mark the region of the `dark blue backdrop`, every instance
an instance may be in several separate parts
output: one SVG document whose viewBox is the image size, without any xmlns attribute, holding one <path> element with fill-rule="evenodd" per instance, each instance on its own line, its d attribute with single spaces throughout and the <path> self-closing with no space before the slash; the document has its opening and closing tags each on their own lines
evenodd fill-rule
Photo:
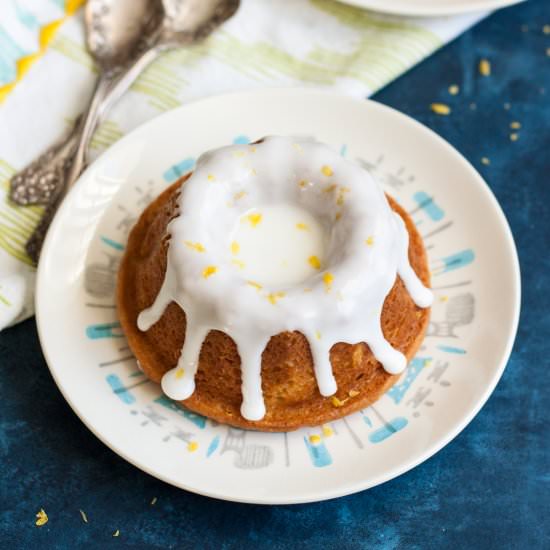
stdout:
<svg viewBox="0 0 550 550">
<path fill-rule="evenodd" d="M 425 463 L 397 479 L 363 493 L 319 504 L 278 507 L 263 507 L 215 501 L 175 489 L 135 469 L 99 442 L 75 416 L 54 384 L 41 354 L 33 319 L 0 334 L 0 545 L 5 548 L 74 548 L 78 546 L 133 548 L 192 548 L 293 547 L 299 538 L 311 548 L 550 548 L 550 438 L 548 432 L 550 381 L 550 319 L 548 295 L 550 291 L 550 141 L 548 129 L 550 121 L 550 35 L 544 35 L 542 26 L 550 24 L 550 1 L 535 0 L 498 12 L 376 95 L 375 99 L 407 113 L 440 133 L 478 167 L 498 198 L 510 222 L 520 255 L 523 290 L 522 316 L 513 355 L 497 389 L 473 422 L 447 447 Z M 428 105 L 436 100 L 452 104 L 454 113 L 446 118 L 430 113 Z M 481 56 L 492 60 L 493 74 L 489 79 L 479 77 L 476 67 Z M 34 527 L 34 514 L 43 506 L 51 519 L 43 528 Z M 518 142 L 509 141 L 509 124 L 513 119 L 522 123 Z M 459 83 L 462 93 L 450 99 L 446 87 Z M 84 525 L 78 509 L 86 510 L 90 523 Z M 491 165 L 481 165 L 481 156 L 490 157 Z M 120 529 L 120 538 L 111 538 L 114 530 Z M 159 498 L 155 506 L 149 504 L 153 497 Z"/>
</svg>

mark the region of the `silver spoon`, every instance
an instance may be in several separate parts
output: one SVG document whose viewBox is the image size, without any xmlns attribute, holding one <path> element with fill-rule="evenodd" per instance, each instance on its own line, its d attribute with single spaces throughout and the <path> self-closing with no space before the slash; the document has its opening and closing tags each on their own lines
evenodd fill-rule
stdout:
<svg viewBox="0 0 550 550">
<path fill-rule="evenodd" d="M 147 42 L 148 47 L 114 82 L 99 108 L 99 112 L 103 113 L 121 97 L 145 67 L 158 57 L 162 52 L 175 47 L 191 45 L 205 38 L 215 29 L 235 13 L 239 6 L 241 0 L 161 0 L 164 7 L 164 16 L 156 27 L 151 33 Z M 61 192 L 57 200 L 48 208 L 39 224 L 27 243 L 26 250 L 33 261 L 37 262 L 46 232 L 61 200 L 80 173 L 82 165 L 78 166 L 78 173 L 73 164 L 68 183 Z M 88 128 L 83 137 L 83 154 L 96 125 Z"/>
<path fill-rule="evenodd" d="M 83 133 L 94 128 L 99 115 L 102 102 L 115 78 L 119 75 L 123 67 L 138 54 L 136 50 L 142 39 L 143 33 L 148 31 L 156 16 L 158 21 L 163 10 L 159 0 L 88 0 L 85 10 L 86 38 L 88 48 L 100 70 L 100 75 L 87 111 L 78 118 L 70 132 L 24 169 L 12 178 L 10 199 L 20 205 L 39 204 L 49 204 L 62 187 L 72 165 L 79 173 L 83 162 Z"/>
</svg>

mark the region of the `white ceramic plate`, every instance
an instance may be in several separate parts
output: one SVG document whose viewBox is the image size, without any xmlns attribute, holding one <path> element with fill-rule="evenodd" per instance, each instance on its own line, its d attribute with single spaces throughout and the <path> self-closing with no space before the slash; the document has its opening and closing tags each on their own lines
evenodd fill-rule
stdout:
<svg viewBox="0 0 550 550">
<path fill-rule="evenodd" d="M 419 16 L 438 16 L 449 15 L 486 10 L 493 10 L 518 3 L 523 0 L 340 0 L 345 3 L 379 12 L 398 15 Z"/>
<path fill-rule="evenodd" d="M 54 378 L 70 405 L 94 434 L 125 459 L 149 473 L 176 486 L 212 497 L 254 503 L 294 503 L 321 500 L 352 493 L 384 482 L 414 467 L 443 447 L 467 425 L 492 392 L 506 364 L 516 332 L 521 297 L 517 255 L 508 225 L 495 199 L 480 176 L 457 151 L 431 131 L 406 116 L 377 103 L 308 90 L 273 90 L 237 94 L 204 100 L 164 114 L 121 139 L 88 169 L 64 202 L 48 234 L 38 272 L 37 319 L 42 346 Z M 429 336 L 399 383 L 373 407 L 329 425 L 283 434 L 270 434 L 232 429 L 181 409 L 162 396 L 159 386 L 147 381 L 138 369 L 118 325 L 113 296 L 117 265 L 122 255 L 128 230 L 147 203 L 170 183 L 192 168 L 194 161 L 203 151 L 233 142 L 251 141 L 268 134 L 313 136 L 340 149 L 341 154 L 367 165 L 385 188 L 411 213 L 426 241 L 436 296 Z"/>
</svg>

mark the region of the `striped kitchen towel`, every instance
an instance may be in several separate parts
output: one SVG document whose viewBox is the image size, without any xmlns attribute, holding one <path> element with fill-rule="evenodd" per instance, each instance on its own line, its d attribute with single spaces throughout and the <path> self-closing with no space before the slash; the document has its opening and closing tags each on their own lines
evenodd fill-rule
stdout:
<svg viewBox="0 0 550 550">
<path fill-rule="evenodd" d="M 230 91 L 270 86 L 308 86 L 336 90 L 355 97 L 369 96 L 486 15 L 482 13 L 454 17 L 414 19 L 383 16 L 332 0 L 242 0 L 238 13 L 200 45 L 168 52 L 146 70 L 98 129 L 91 144 L 93 157 L 126 133 L 157 114 L 198 98 Z M 97 71 L 85 48 L 81 0 L 13 0 L 3 3 L 0 13 L 0 329 L 33 315 L 34 270 L 24 251 L 24 244 L 41 216 L 42 207 L 17 207 L 7 200 L 9 177 L 32 160 L 61 135 L 81 111 L 91 94 Z"/>
</svg>

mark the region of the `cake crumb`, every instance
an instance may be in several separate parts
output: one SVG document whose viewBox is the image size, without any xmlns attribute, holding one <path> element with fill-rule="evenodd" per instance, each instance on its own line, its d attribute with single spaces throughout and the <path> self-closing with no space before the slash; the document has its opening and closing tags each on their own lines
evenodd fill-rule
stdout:
<svg viewBox="0 0 550 550">
<path fill-rule="evenodd" d="M 277 301 L 282 298 L 286 295 L 284 292 L 277 292 L 273 293 L 270 293 L 266 296 L 268 300 L 271 304 L 276 305 Z"/>
<path fill-rule="evenodd" d="M 481 160 L 482 164 L 486 165 L 490 165 L 490 159 L 486 157 L 482 157 Z"/>
<path fill-rule="evenodd" d="M 354 397 L 358 396 L 360 392 L 356 390 L 350 390 L 348 393 L 349 397 L 353 398 Z"/>
<path fill-rule="evenodd" d="M 296 228 L 300 230 L 307 231 L 309 229 L 307 225 L 307 224 L 300 222 L 296 224 Z"/>
<path fill-rule="evenodd" d="M 156 504 L 157 500 L 158 500 L 156 496 L 154 497 L 153 498 L 150 503 L 151 506 L 154 506 Z"/>
<path fill-rule="evenodd" d="M 483 76 L 490 76 L 491 74 L 491 66 L 490 62 L 486 59 L 481 59 L 479 63 L 479 73 Z"/>
<path fill-rule="evenodd" d="M 79 511 L 81 516 L 84 523 L 88 523 L 88 519 L 86 513 L 82 510 L 80 509 Z"/>
<path fill-rule="evenodd" d="M 517 133 L 511 133 L 510 136 L 509 135 L 511 141 L 517 141 L 519 138 L 519 134 Z"/>
<path fill-rule="evenodd" d="M 49 519 L 45 511 L 41 508 L 36 514 L 36 518 L 35 525 L 39 527 L 40 527 L 46 524 L 49 520 Z"/>
<path fill-rule="evenodd" d="M 334 407 L 338 408 L 343 406 L 347 400 L 348 399 L 341 400 L 337 397 L 336 396 L 332 396 L 331 398 L 331 402 Z"/>
<path fill-rule="evenodd" d="M 202 244 L 198 242 L 194 243 L 190 241 L 184 241 L 184 243 L 187 247 L 200 253 L 201 253 L 205 252 L 205 248 Z"/>
<path fill-rule="evenodd" d="M 510 123 L 510 128 L 515 129 L 520 129 L 521 127 L 521 126 L 520 122 L 514 121 Z"/>
<path fill-rule="evenodd" d="M 216 177 L 212 174 L 208 174 L 207 178 L 209 182 L 210 180 L 211 182 L 216 180 Z"/>
<path fill-rule="evenodd" d="M 435 113 L 439 115 L 443 115 L 445 116 L 450 114 L 451 110 L 449 106 L 445 104 L 441 103 L 432 103 L 430 106 L 431 110 Z"/>
<path fill-rule="evenodd" d="M 543 33 L 547 35 L 550 34 L 550 26 L 549 24 L 545 24 L 542 29 Z"/>
<path fill-rule="evenodd" d="M 459 86 L 455 84 L 448 86 L 448 90 L 449 94 L 454 96 L 458 94 L 460 90 Z"/>
<path fill-rule="evenodd" d="M 328 177 L 332 176 L 333 174 L 333 170 L 330 166 L 326 165 L 323 165 L 321 169 L 322 174 Z"/>
<path fill-rule="evenodd" d="M 120 533 L 120 531 L 118 528 L 112 535 L 112 537 L 119 537 Z"/>
</svg>

